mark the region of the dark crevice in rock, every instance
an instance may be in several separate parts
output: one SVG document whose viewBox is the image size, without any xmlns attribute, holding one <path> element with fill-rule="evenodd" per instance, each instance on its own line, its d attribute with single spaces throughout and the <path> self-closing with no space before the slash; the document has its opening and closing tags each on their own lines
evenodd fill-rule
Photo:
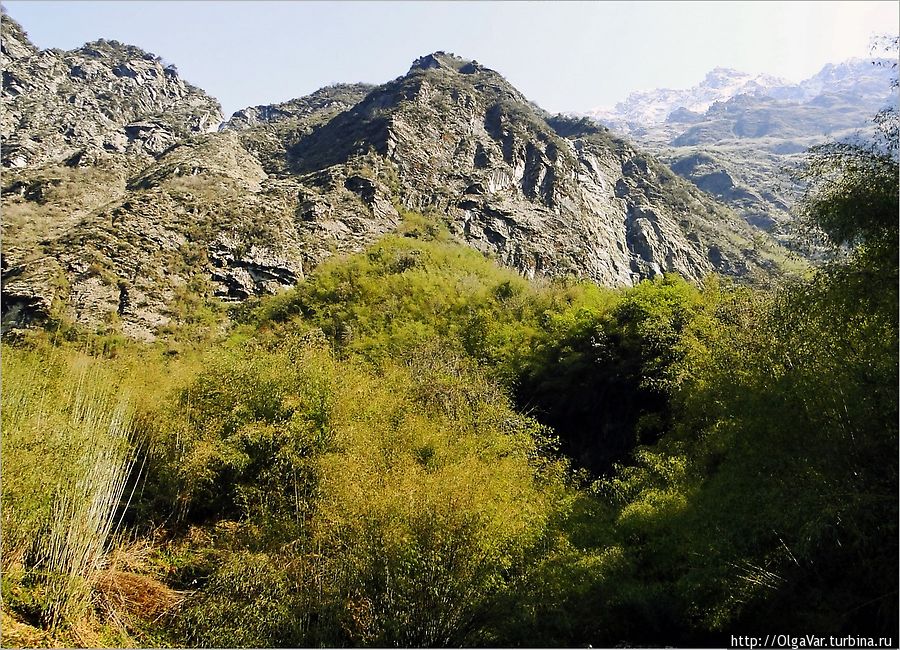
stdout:
<svg viewBox="0 0 900 650">
<path fill-rule="evenodd" d="M 120 317 L 125 315 L 126 311 L 130 305 L 128 287 L 123 283 L 119 283 L 119 292 L 117 312 Z"/>
</svg>

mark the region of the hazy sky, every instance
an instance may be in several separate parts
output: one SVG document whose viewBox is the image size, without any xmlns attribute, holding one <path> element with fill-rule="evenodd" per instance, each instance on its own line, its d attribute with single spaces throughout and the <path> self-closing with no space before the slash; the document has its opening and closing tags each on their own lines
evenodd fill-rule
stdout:
<svg viewBox="0 0 900 650">
<path fill-rule="evenodd" d="M 70 49 L 101 37 L 138 45 L 177 65 L 183 77 L 221 100 L 226 115 L 245 106 L 282 101 L 307 94 L 328 83 L 364 81 L 378 84 L 404 74 L 415 57 L 438 50 L 450 51 L 500 71 L 527 96 L 549 111 L 579 111 L 616 103 L 633 90 L 688 87 L 699 82 L 710 69 L 719 66 L 773 74 L 796 81 L 815 73 L 825 63 L 866 56 L 873 33 L 898 33 L 898 2 L 383 2 L 109 2 L 26 2 L 11 0 L 3 4 L 39 47 Z"/>
</svg>

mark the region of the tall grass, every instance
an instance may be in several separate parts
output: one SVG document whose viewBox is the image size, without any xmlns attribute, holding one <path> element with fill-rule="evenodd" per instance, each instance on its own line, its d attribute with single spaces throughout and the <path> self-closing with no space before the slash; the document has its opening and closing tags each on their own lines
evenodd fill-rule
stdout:
<svg viewBox="0 0 900 650">
<path fill-rule="evenodd" d="M 90 603 L 92 589 L 103 566 L 109 545 L 127 501 L 126 488 L 135 468 L 137 453 L 132 434 L 132 413 L 127 392 L 121 391 L 117 377 L 86 356 L 56 352 L 3 349 L 2 422 L 3 426 L 2 545 L 5 570 L 13 566 L 36 595 L 41 622 L 55 629 L 84 615 Z"/>
</svg>

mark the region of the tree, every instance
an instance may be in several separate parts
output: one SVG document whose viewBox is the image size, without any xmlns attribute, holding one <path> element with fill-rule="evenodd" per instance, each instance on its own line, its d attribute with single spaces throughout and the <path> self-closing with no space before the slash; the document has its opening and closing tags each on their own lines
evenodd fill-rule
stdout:
<svg viewBox="0 0 900 650">
<path fill-rule="evenodd" d="M 898 230 L 897 207 L 898 202 L 897 115 L 895 111 L 883 111 L 876 119 L 880 138 L 868 144 L 844 143 L 832 143 L 811 149 L 807 158 L 804 176 L 809 185 L 801 203 L 801 214 L 813 225 L 819 228 L 833 245 L 844 247 L 864 246 L 874 248 L 890 247 L 896 251 Z"/>
</svg>

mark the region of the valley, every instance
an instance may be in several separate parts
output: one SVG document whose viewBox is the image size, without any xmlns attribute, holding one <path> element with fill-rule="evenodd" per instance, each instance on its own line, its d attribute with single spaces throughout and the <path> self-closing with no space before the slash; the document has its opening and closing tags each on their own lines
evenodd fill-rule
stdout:
<svg viewBox="0 0 900 650">
<path fill-rule="evenodd" d="M 729 647 L 736 636 L 786 632 L 898 640 L 898 183 L 897 111 L 880 111 L 896 93 L 887 68 L 850 61 L 799 84 L 717 68 L 693 90 L 634 94 L 613 111 L 586 115 L 550 114 L 485 64 L 443 51 L 423 55 L 384 83 L 333 83 L 301 97 L 224 114 L 218 101 L 154 52 L 104 38 L 70 50 L 38 48 L 4 9 L 0 19 L 2 275 L 2 647 Z"/>
</svg>

